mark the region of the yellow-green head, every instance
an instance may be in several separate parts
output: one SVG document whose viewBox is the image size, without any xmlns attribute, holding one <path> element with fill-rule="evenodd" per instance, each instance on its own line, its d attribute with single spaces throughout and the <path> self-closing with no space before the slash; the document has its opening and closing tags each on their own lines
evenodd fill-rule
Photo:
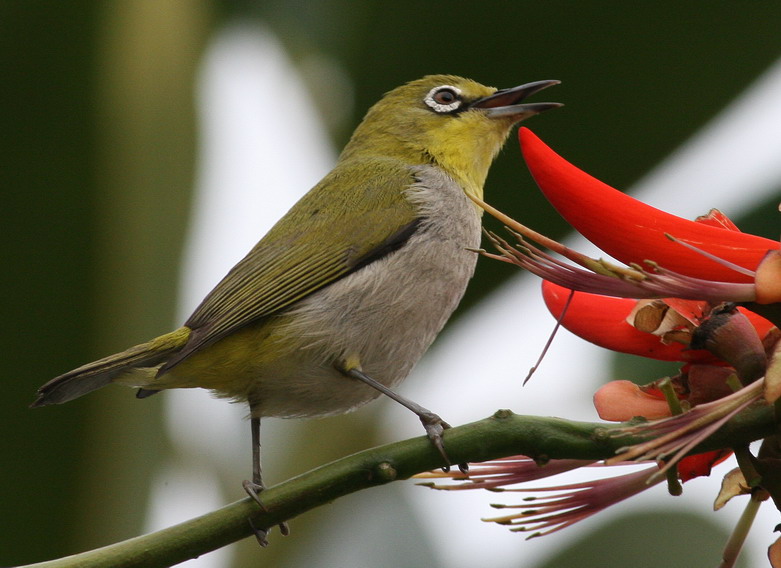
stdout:
<svg viewBox="0 0 781 568">
<path fill-rule="evenodd" d="M 358 157 L 383 156 L 396 158 L 411 164 L 434 164 L 446 171 L 469 192 L 480 196 L 489 167 L 504 143 L 513 125 L 527 117 L 561 105 L 557 103 L 521 103 L 530 95 L 559 81 L 539 81 L 504 90 L 488 87 L 469 79 L 451 75 L 430 75 L 392 90 L 370 109 L 342 153 L 341 161 Z"/>
</svg>

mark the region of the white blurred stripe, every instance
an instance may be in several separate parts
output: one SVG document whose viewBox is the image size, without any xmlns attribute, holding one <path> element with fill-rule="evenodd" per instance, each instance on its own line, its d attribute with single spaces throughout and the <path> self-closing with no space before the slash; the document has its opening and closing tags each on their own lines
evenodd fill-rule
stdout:
<svg viewBox="0 0 781 568">
<path fill-rule="evenodd" d="M 773 197 L 781 185 L 781 60 L 779 60 L 706 126 L 632 188 L 633 195 L 646 202 L 682 216 L 691 218 L 705 213 L 713 207 L 723 210 L 729 216 L 735 218 L 754 208 L 760 203 Z M 773 239 L 779 235 L 764 235 Z"/>
<path fill-rule="evenodd" d="M 294 202 L 329 170 L 336 158 L 305 87 L 277 39 L 265 28 L 253 24 L 228 25 L 216 33 L 204 56 L 197 88 L 199 129 L 198 168 L 194 193 L 192 219 L 185 249 L 180 292 L 180 324 L 208 292 Z M 206 392 L 196 389 L 165 397 L 167 433 L 176 452 L 155 479 L 146 530 L 156 530 L 223 506 L 229 498 L 221 491 L 225 469 L 237 486 L 230 500 L 240 497 L 241 474 L 235 465 L 245 463 L 249 474 L 249 439 L 245 408 L 211 400 Z M 215 568 L 230 564 L 230 546 L 180 565 L 192 568 Z"/>
</svg>

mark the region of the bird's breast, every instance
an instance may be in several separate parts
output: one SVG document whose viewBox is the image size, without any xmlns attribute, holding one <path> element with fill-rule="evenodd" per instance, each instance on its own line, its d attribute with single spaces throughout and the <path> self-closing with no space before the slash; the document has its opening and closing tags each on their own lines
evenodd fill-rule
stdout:
<svg viewBox="0 0 781 568">
<path fill-rule="evenodd" d="M 273 409 L 274 386 L 267 381 L 259 381 L 259 397 L 267 415 L 306 416 L 344 412 L 377 397 L 376 391 L 336 372 L 334 365 L 344 358 L 358 359 L 364 372 L 386 385 L 395 385 L 405 378 L 430 345 L 458 304 L 474 271 L 477 255 L 468 248 L 478 248 L 480 237 L 480 220 L 476 208 L 456 182 L 435 167 L 422 167 L 415 170 L 417 182 L 407 189 L 407 196 L 417 208 L 421 220 L 416 230 L 401 247 L 311 295 L 282 317 L 282 324 L 273 334 L 295 339 L 298 361 L 280 384 L 301 394 L 294 403 L 287 397 L 284 408 Z"/>
</svg>

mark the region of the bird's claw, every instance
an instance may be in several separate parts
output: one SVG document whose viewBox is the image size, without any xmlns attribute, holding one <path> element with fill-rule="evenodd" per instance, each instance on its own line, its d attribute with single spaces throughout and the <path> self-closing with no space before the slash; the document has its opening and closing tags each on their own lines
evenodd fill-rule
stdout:
<svg viewBox="0 0 781 568">
<path fill-rule="evenodd" d="M 267 511 L 265 506 L 260 499 L 259 494 L 264 490 L 264 486 L 253 481 L 247 480 L 242 481 L 242 486 L 247 494 L 257 503 L 264 512 Z"/>
<path fill-rule="evenodd" d="M 241 483 L 245 491 L 259 506 L 266 513 L 268 510 L 261 500 L 259 495 L 264 489 L 263 485 L 249 480 L 245 480 Z M 261 547 L 267 547 L 269 543 L 267 537 L 269 531 L 265 529 L 257 529 L 250 518 L 249 522 L 257 541 Z M 289 526 L 286 522 L 278 523 L 280 534 L 286 536 L 290 534 Z"/>
<path fill-rule="evenodd" d="M 452 427 L 436 414 L 431 412 L 427 412 L 419 415 L 421 422 L 423 425 L 428 437 L 434 445 L 446 464 L 442 469 L 445 473 L 449 472 L 452 464 L 444 448 L 443 434 L 445 430 Z M 464 463 L 457 466 L 462 473 L 468 472 L 468 465 Z"/>
<path fill-rule="evenodd" d="M 258 529 L 253 523 L 252 519 L 248 519 L 251 528 L 259 545 L 264 548 L 268 546 L 269 544 L 267 537 L 268 531 L 264 529 Z"/>
</svg>

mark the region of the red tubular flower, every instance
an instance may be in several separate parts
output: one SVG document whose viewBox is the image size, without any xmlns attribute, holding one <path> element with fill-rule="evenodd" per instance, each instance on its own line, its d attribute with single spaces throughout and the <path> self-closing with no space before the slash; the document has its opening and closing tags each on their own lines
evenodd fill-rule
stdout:
<svg viewBox="0 0 781 568">
<path fill-rule="evenodd" d="M 663 343 L 659 337 L 639 330 L 625 321 L 638 302 L 631 298 L 620 298 L 582 292 L 575 292 L 561 321 L 562 326 L 587 341 L 614 351 L 648 357 L 659 360 L 687 362 L 710 363 L 715 362 L 716 358 L 704 349 L 690 349 L 678 342 Z M 542 292 L 545 303 L 552 315 L 557 319 L 561 318 L 571 290 L 546 280 L 542 281 Z M 771 322 L 753 312 L 739 307 L 739 311 L 747 316 L 760 338 L 764 337 L 773 326 Z"/>
<path fill-rule="evenodd" d="M 580 337 L 599 346 L 615 351 L 668 361 L 710 361 L 716 359 L 705 350 L 692 350 L 678 342 L 665 344 L 657 336 L 640 331 L 625 320 L 637 304 L 637 300 L 630 298 L 619 298 L 576 291 L 561 322 L 562 326 Z M 549 310 L 555 318 L 560 319 L 571 290 L 543 279 L 542 288 L 543 297 Z"/>
<path fill-rule="evenodd" d="M 534 179 L 549 201 L 576 230 L 609 254 L 626 263 L 641 263 L 647 259 L 655 260 L 668 270 L 694 277 L 724 282 L 752 282 L 753 276 L 739 273 L 667 238 L 666 234 L 750 271 L 755 271 L 769 250 L 779 250 L 779 242 L 754 235 L 732 231 L 707 223 L 695 223 L 656 209 L 612 188 L 574 166 L 555 153 L 527 128 L 521 128 L 519 134 L 524 157 Z"/>
</svg>

